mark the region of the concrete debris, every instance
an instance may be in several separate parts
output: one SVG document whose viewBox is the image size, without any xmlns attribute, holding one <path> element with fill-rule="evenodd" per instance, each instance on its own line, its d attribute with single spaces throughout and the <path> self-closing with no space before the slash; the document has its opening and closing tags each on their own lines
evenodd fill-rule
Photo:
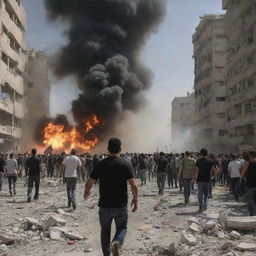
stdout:
<svg viewBox="0 0 256 256">
<path fill-rule="evenodd" d="M 189 228 L 191 231 L 199 233 L 201 231 L 201 227 L 197 224 L 196 223 L 192 223 L 189 227 Z"/>
<path fill-rule="evenodd" d="M 30 217 L 26 217 L 25 219 L 27 222 L 28 223 L 32 225 L 39 226 L 40 226 L 40 224 L 38 220 L 34 218 Z"/>
<path fill-rule="evenodd" d="M 153 229 L 153 225 L 147 224 L 149 225 L 144 225 L 139 227 L 138 230 L 139 231 L 148 231 L 152 229 Z"/>
<path fill-rule="evenodd" d="M 183 231 L 182 233 L 181 242 L 186 244 L 190 246 L 192 246 L 196 245 L 196 239 L 192 234 L 188 233 L 187 233 Z"/>
<path fill-rule="evenodd" d="M 243 242 L 239 244 L 236 246 L 237 251 L 238 250 L 243 251 L 251 251 L 255 252 L 256 250 L 256 243 L 247 243 Z"/>
<path fill-rule="evenodd" d="M 0 244 L 4 244 L 7 245 L 13 244 L 16 240 L 13 236 L 11 237 L 6 235 L 0 234 Z"/>
<path fill-rule="evenodd" d="M 229 241 L 229 242 L 224 243 L 221 247 L 222 250 L 224 251 L 228 249 L 233 247 L 233 243 Z"/>
<path fill-rule="evenodd" d="M 204 227 L 204 230 L 207 231 L 214 228 L 216 226 L 216 222 L 212 221 L 208 221 L 208 223 L 207 221 Z"/>
<path fill-rule="evenodd" d="M 63 234 L 65 235 L 65 236 L 71 240 L 82 240 L 86 239 L 82 236 L 78 234 L 68 232 Z"/>
<path fill-rule="evenodd" d="M 63 225 L 63 227 L 66 223 L 67 222 L 58 216 L 56 215 L 52 215 L 54 216 L 50 216 L 43 225 L 43 230 L 47 231 L 45 230 L 47 230 L 51 227 L 59 225 Z"/>
<path fill-rule="evenodd" d="M 188 224 L 190 224 L 195 223 L 199 225 L 199 220 L 197 218 L 193 217 L 187 219 Z"/>
<path fill-rule="evenodd" d="M 49 235 L 50 239 L 57 241 L 61 240 L 61 232 L 50 228 L 50 234 Z"/>
<path fill-rule="evenodd" d="M 65 215 L 66 213 L 63 209 L 59 209 L 58 208 L 57 213 L 61 215 Z"/>
<path fill-rule="evenodd" d="M 227 217 L 226 222 L 226 227 L 227 229 L 244 230 L 255 230 L 256 228 L 256 216 L 249 216 L 247 217 Z"/>
<path fill-rule="evenodd" d="M 229 235 L 231 239 L 233 239 L 237 240 L 241 239 L 241 234 L 236 231 L 232 231 Z"/>
</svg>

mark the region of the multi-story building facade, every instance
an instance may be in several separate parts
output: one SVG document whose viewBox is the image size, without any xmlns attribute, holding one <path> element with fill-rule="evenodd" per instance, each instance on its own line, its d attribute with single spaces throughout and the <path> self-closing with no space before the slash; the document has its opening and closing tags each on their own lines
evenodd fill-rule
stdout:
<svg viewBox="0 0 256 256">
<path fill-rule="evenodd" d="M 195 144 L 194 144 L 192 131 L 195 124 L 194 121 L 195 103 L 195 99 L 194 94 L 188 94 L 187 97 L 175 97 L 172 103 L 172 108 L 171 127 L 172 149 L 177 152 L 180 152 L 188 150 L 191 151 L 195 151 Z"/>
<path fill-rule="evenodd" d="M 226 67 L 227 72 L 226 81 L 228 101 L 228 120 L 229 140 L 231 152 L 241 152 L 249 150 L 256 149 L 256 66 L 256 2 L 251 0 L 223 0 L 223 8 L 227 11 L 225 20 L 227 35 L 228 47 Z"/>
<path fill-rule="evenodd" d="M 50 97 L 50 85 L 48 73 L 48 59 L 44 52 L 32 50 L 28 51 L 27 74 L 27 78 L 25 94 L 26 102 L 26 115 L 24 127 L 23 136 L 22 150 L 26 151 L 30 150 L 31 145 L 35 145 L 33 135 L 36 134 L 34 130 L 38 121 L 43 117 L 49 116 L 50 110 L 50 103 L 49 105 Z"/>
<path fill-rule="evenodd" d="M 0 149 L 7 151 L 14 150 L 18 150 L 19 141 L 22 135 L 22 130 L 24 115 L 24 81 L 23 77 L 26 63 L 26 44 L 25 40 L 26 22 L 26 14 L 24 9 L 21 4 L 20 0 L 0 0 L 0 142 L 1 140 Z"/>
<path fill-rule="evenodd" d="M 206 15 L 201 18 L 200 23 L 196 29 L 196 31 L 193 36 L 195 71 L 195 80 L 194 84 L 195 96 L 195 118 L 194 137 L 197 148 L 201 147 L 205 147 L 212 152 L 227 152 L 227 141 L 228 135 L 226 117 L 226 109 L 227 99 L 225 81 L 225 71 L 226 53 L 227 45 L 225 29 L 225 22 L 224 15 Z"/>
</svg>

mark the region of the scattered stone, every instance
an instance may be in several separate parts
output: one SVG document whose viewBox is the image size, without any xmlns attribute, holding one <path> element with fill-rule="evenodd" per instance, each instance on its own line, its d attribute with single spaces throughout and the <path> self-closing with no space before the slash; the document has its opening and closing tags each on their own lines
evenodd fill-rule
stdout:
<svg viewBox="0 0 256 256">
<path fill-rule="evenodd" d="M 50 239 L 57 241 L 59 241 L 61 238 L 61 232 L 58 231 L 53 229 L 50 229 L 50 234 L 49 235 Z"/>
<path fill-rule="evenodd" d="M 182 232 L 181 242 L 186 244 L 190 246 L 192 246 L 196 245 L 196 238 L 191 234 L 184 232 Z"/>
<path fill-rule="evenodd" d="M 198 232 L 196 233 L 200 232 L 201 229 L 199 225 L 195 223 L 192 223 L 189 227 L 190 230 L 194 232 Z"/>
<path fill-rule="evenodd" d="M 2 234 L 1 236 L 0 234 L 0 244 L 10 245 L 14 243 L 16 240 L 14 237 L 10 237 Z"/>
<path fill-rule="evenodd" d="M 8 247 L 4 244 L 1 244 L 0 247 L 0 252 L 4 252 L 8 251 Z"/>
<path fill-rule="evenodd" d="M 190 224 L 194 223 L 199 225 L 199 220 L 197 218 L 193 217 L 187 219 L 188 224 Z"/>
<path fill-rule="evenodd" d="M 232 231 L 229 235 L 230 235 L 230 238 L 237 240 L 239 240 L 241 238 L 241 234 L 236 231 Z"/>
<path fill-rule="evenodd" d="M 213 213 L 209 213 L 207 214 L 206 215 L 207 220 L 208 219 L 212 219 L 216 220 L 219 219 L 219 214 Z"/>
<path fill-rule="evenodd" d="M 255 230 L 256 228 L 256 216 L 249 216 L 247 217 L 227 217 L 226 222 L 226 228 L 230 229 L 243 230 Z"/>
<path fill-rule="evenodd" d="M 149 225 L 151 224 L 147 225 L 144 225 L 139 227 L 138 230 L 139 231 L 148 231 L 152 229 L 153 229 L 153 225 Z"/>
<path fill-rule="evenodd" d="M 169 255 L 174 256 L 176 253 L 176 248 L 175 243 L 171 243 L 169 249 Z"/>
<path fill-rule="evenodd" d="M 217 224 L 213 221 L 209 221 L 207 222 L 206 223 L 204 229 L 206 231 L 207 231 L 214 228 L 216 225 Z"/>
<path fill-rule="evenodd" d="M 54 216 L 56 215 L 49 217 L 46 221 L 43 226 L 43 230 L 48 230 L 50 226 L 51 227 L 55 226 L 59 224 L 59 225 L 63 225 L 63 227 L 66 223 L 67 222 L 58 216 Z"/>
<path fill-rule="evenodd" d="M 37 226 L 40 226 L 40 224 L 38 220 L 34 218 L 30 217 L 26 217 L 25 219 L 29 224 Z"/>
<path fill-rule="evenodd" d="M 224 243 L 221 247 L 222 250 L 224 251 L 228 249 L 228 248 L 232 248 L 233 247 L 233 243 L 229 241 L 229 242 Z"/>
<path fill-rule="evenodd" d="M 238 244 L 236 247 L 237 250 L 244 251 L 256 251 L 256 243 L 247 243 L 241 242 L 243 243 Z"/>
<path fill-rule="evenodd" d="M 226 237 L 224 232 L 222 231 L 218 231 L 216 234 L 217 237 L 221 239 L 224 239 Z"/>
<path fill-rule="evenodd" d="M 65 215 L 66 212 L 62 209 L 59 209 L 57 210 L 58 214 L 63 215 Z"/>
<path fill-rule="evenodd" d="M 17 227 L 14 227 L 13 230 L 14 233 L 19 233 L 20 231 L 21 230 Z"/>
<path fill-rule="evenodd" d="M 84 240 L 84 237 L 78 234 L 73 233 L 69 232 L 65 233 L 64 233 L 66 237 L 70 239 L 71 240 Z"/>
</svg>

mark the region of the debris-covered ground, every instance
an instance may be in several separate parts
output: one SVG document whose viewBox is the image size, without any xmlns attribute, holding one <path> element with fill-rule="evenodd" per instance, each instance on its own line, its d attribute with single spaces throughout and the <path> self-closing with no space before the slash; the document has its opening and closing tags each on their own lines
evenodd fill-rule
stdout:
<svg viewBox="0 0 256 256">
<path fill-rule="evenodd" d="M 138 212 L 134 214 L 130 213 L 129 222 L 129 229 L 124 248 L 123 256 L 142 255 L 188 255 L 215 256 L 220 255 L 231 256 L 242 255 L 251 256 L 256 255 L 256 217 L 247 217 L 247 209 L 245 203 L 241 202 L 237 203 L 232 198 L 225 187 L 217 186 L 214 190 L 214 198 L 210 199 L 208 210 L 203 213 L 198 213 L 196 190 L 194 191 L 190 203 L 185 207 L 183 203 L 183 195 L 176 189 L 166 189 L 165 195 L 161 197 L 157 195 L 157 189 L 155 181 L 140 189 L 139 208 Z M 26 199 L 26 189 L 23 182 L 19 180 L 16 197 L 11 197 L 5 192 L 0 192 L 0 255 L 7 254 L 13 256 L 63 256 L 67 255 L 72 256 L 86 255 L 91 256 L 102 256 L 100 245 L 97 201 L 98 197 L 98 190 L 96 186 L 89 201 L 83 201 L 83 194 L 84 184 L 78 183 L 77 196 L 78 206 L 75 211 L 66 208 L 66 196 L 65 187 L 59 180 L 51 179 L 44 179 L 41 184 L 40 200 L 27 204 Z M 7 183 L 3 188 L 7 191 Z"/>
</svg>

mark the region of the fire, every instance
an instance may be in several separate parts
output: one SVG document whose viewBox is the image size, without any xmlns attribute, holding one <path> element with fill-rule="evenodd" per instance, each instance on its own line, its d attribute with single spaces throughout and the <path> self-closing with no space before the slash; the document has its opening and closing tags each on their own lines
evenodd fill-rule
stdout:
<svg viewBox="0 0 256 256">
<path fill-rule="evenodd" d="M 84 151 L 88 152 L 95 148 L 99 142 L 99 138 L 91 131 L 95 128 L 103 123 L 94 114 L 91 119 L 83 122 L 84 126 L 82 130 L 74 127 L 67 129 L 64 125 L 60 124 L 55 124 L 52 122 L 48 123 L 44 130 L 43 135 L 44 135 L 44 139 L 43 143 L 47 146 L 52 146 L 53 149 L 58 150 L 62 149 L 66 150 L 70 150 L 71 148 L 75 148 Z"/>
</svg>

